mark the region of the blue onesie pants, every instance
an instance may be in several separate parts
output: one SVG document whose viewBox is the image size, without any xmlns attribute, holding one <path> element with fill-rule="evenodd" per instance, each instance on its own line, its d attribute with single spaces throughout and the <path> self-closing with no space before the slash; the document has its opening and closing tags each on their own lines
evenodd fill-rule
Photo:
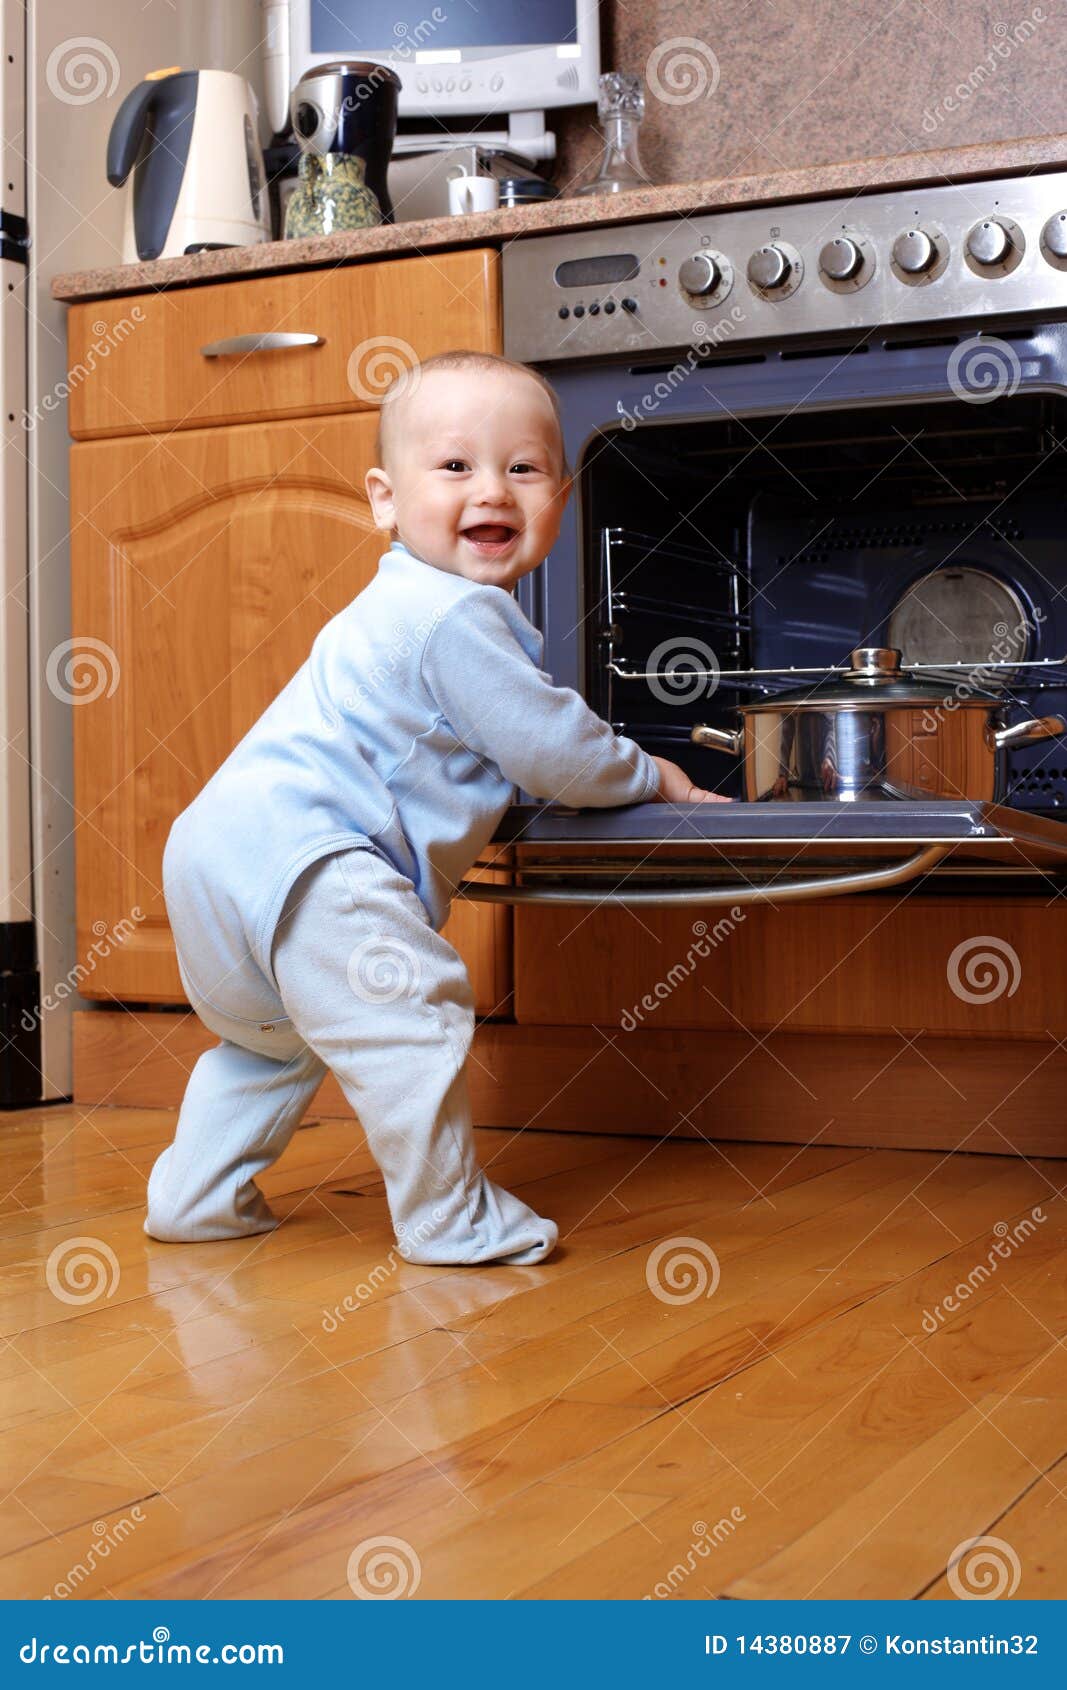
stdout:
<svg viewBox="0 0 1067 1690">
<path fill-rule="evenodd" d="M 399 1253 L 411 1263 L 535 1263 L 549 1254 L 557 1242 L 557 1226 L 487 1178 L 476 1163 L 465 1069 L 474 1023 L 473 996 L 464 964 L 452 945 L 434 930 L 412 884 L 372 847 L 356 846 L 321 857 L 296 879 L 285 902 L 271 950 L 280 996 L 248 954 L 243 933 L 213 934 L 213 955 L 225 944 L 233 967 L 210 987 L 210 1003 L 193 984 L 197 934 L 192 909 L 174 885 L 164 887 L 184 984 L 197 1015 L 221 1040 L 195 1064 L 181 1108 L 175 1140 L 159 1157 L 150 1174 L 145 1232 L 162 1241 L 214 1240 L 263 1232 L 279 1225 L 253 1179 L 283 1153 L 329 1066 L 359 1119 L 384 1181 Z"/>
</svg>

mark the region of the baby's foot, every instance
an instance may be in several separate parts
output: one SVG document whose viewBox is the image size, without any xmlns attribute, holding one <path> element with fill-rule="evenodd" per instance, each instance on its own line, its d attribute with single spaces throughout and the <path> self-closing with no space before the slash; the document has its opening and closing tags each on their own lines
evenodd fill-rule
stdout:
<svg viewBox="0 0 1067 1690">
<path fill-rule="evenodd" d="M 406 1261 L 423 1265 L 528 1265 L 545 1259 L 555 1248 L 559 1235 L 556 1223 L 539 1215 L 509 1191 L 497 1185 L 479 1171 L 473 1195 L 473 1220 L 456 1218 L 449 1229 L 438 1228 L 428 1235 L 425 1226 L 398 1228 L 398 1252 Z"/>
<path fill-rule="evenodd" d="M 276 1229 L 280 1223 L 254 1181 L 248 1180 L 235 1192 L 224 1182 L 206 1188 L 189 1177 L 180 1178 L 173 1172 L 170 1159 L 173 1147 L 169 1147 L 158 1159 L 150 1174 L 147 1191 L 147 1215 L 142 1227 L 145 1233 L 159 1241 L 181 1243 L 216 1241 L 256 1235 Z"/>
<path fill-rule="evenodd" d="M 162 1220 L 156 1212 L 150 1211 L 143 1224 L 144 1233 L 156 1240 L 171 1243 L 184 1243 L 211 1242 L 255 1235 L 277 1229 L 281 1220 L 272 1215 L 246 1225 L 228 1227 L 225 1223 L 197 1222 L 184 1218 L 168 1217 Z"/>
</svg>

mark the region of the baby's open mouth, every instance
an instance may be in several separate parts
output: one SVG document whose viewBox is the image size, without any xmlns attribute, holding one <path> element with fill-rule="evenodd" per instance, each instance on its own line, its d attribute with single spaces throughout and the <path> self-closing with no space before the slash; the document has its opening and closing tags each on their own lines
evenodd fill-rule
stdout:
<svg viewBox="0 0 1067 1690">
<path fill-rule="evenodd" d="M 472 526 L 462 531 L 463 537 L 480 551 L 492 553 L 503 550 L 516 538 L 518 530 L 510 525 L 501 523 L 485 523 Z"/>
</svg>

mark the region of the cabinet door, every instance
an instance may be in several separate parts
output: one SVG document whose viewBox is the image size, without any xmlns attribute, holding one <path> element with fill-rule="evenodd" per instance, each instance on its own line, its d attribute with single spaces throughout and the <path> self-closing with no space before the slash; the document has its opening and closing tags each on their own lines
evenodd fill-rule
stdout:
<svg viewBox="0 0 1067 1690">
<path fill-rule="evenodd" d="M 376 412 L 80 444 L 71 457 L 73 626 L 71 646 L 52 655 L 50 682 L 72 700 L 74 718 L 78 953 L 82 996 L 123 1001 L 184 1001 L 162 895 L 162 852 L 171 824 L 305 659 L 315 636 L 372 578 L 388 540 L 374 529 L 362 482 L 373 460 Z M 479 1013 L 499 1015 L 510 991 L 510 910 L 491 904 L 460 908 L 446 930 L 468 963 Z"/>
</svg>

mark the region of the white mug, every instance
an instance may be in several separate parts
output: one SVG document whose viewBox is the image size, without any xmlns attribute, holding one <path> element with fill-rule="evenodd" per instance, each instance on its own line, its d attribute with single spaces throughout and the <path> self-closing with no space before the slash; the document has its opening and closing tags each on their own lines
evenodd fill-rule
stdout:
<svg viewBox="0 0 1067 1690">
<path fill-rule="evenodd" d="M 457 215 L 496 209 L 499 204 L 499 180 L 494 176 L 464 175 L 448 180 L 450 214 Z"/>
</svg>

